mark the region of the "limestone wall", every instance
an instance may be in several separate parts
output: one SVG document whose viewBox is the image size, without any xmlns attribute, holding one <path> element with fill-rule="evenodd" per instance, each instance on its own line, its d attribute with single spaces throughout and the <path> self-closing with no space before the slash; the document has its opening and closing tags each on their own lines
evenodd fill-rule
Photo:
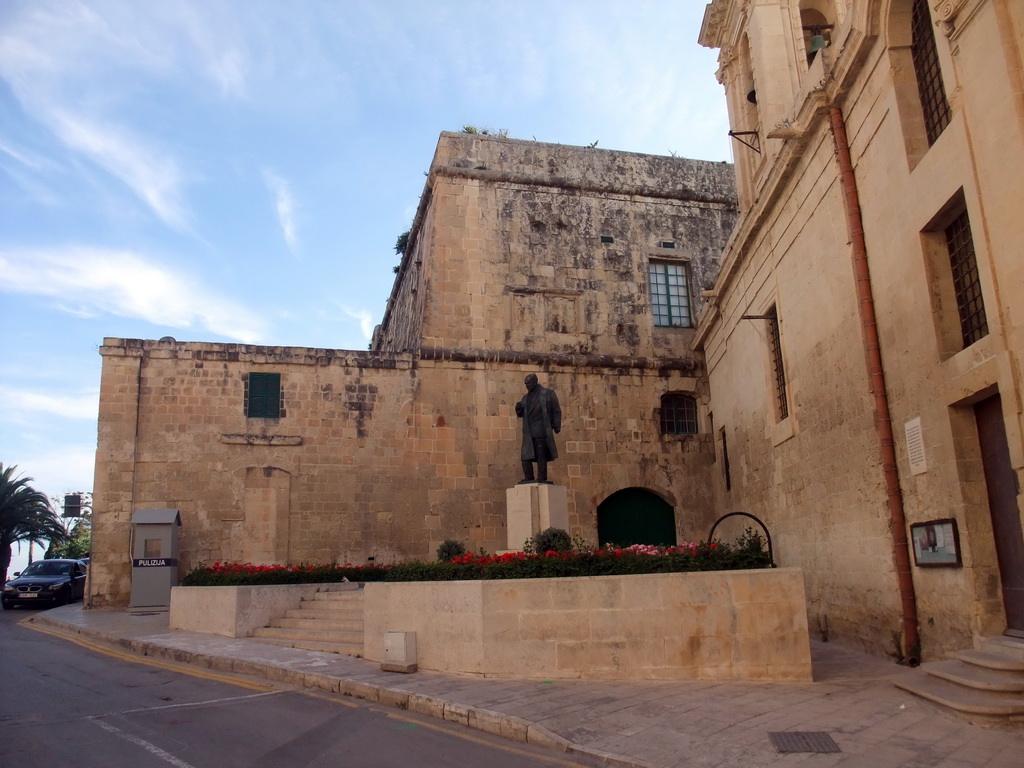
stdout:
<svg viewBox="0 0 1024 768">
<path fill-rule="evenodd" d="M 698 343 L 707 353 L 720 467 L 728 449 L 731 489 L 720 472 L 717 493 L 721 508 L 753 511 L 769 523 L 780 564 L 800 566 L 806 574 L 811 627 L 882 654 L 893 652 L 900 611 L 887 504 L 851 261 L 851 233 L 827 114 L 835 106 L 845 118 L 861 207 L 908 531 L 911 523 L 953 517 L 960 526 L 963 568 L 912 568 L 925 658 L 934 658 L 972 645 L 973 635 L 1003 632 L 1005 621 L 972 404 L 1000 392 L 1012 463 L 1019 479 L 1024 462 L 1020 423 L 1022 269 L 1019 250 L 1024 222 L 1019 212 L 1024 145 L 1024 112 L 1020 96 L 1021 10 L 997 3 L 944 4 L 933 27 L 953 119 L 931 147 L 925 136 L 909 47 L 909 3 L 840 3 L 830 46 L 808 65 L 793 42 L 801 33 L 787 4 L 716 1 L 702 33 L 704 43 L 723 47 L 720 76 L 730 93 L 730 108 L 760 113 L 762 154 L 744 164 L 740 186 L 745 210 L 723 258 L 715 305 L 706 308 Z M 963 349 L 943 229 L 959 208 L 969 214 L 990 333 Z M 777 413 L 766 321 L 752 319 L 775 304 L 778 311 L 791 415 L 783 419 Z M 737 90 L 751 82 L 739 49 L 741 6 L 758 6 L 750 27 L 758 105 L 740 99 Z M 904 426 L 920 417 L 925 464 L 911 467 Z"/>
<path fill-rule="evenodd" d="M 795 569 L 573 578 L 426 583 L 368 583 L 365 588 L 365 656 L 383 662 L 385 634 L 389 631 L 415 632 L 419 668 L 487 676 L 535 679 L 611 679 L 812 680 L 802 575 Z"/>
<path fill-rule="evenodd" d="M 691 328 L 655 328 L 649 303 L 647 269 L 650 258 L 683 259 L 689 265 L 694 317 L 701 304 L 701 291 L 712 284 L 735 211 L 731 165 L 462 134 L 443 133 L 386 315 L 375 337 L 374 349 L 404 351 L 420 347 L 584 354 L 681 357 L 690 354 Z"/>
<path fill-rule="evenodd" d="M 523 377 L 532 371 L 557 392 L 564 412 L 558 459 L 550 468 L 553 481 L 567 486 L 571 532 L 596 540 L 597 506 L 615 490 L 633 487 L 649 489 L 675 507 L 677 534 L 686 539 L 703 539 L 715 516 L 708 472 L 713 460 L 709 435 L 662 436 L 656 416 L 663 392 L 693 391 L 706 409 L 706 387 L 695 363 L 562 357 L 493 359 L 450 355 L 388 355 L 368 352 L 109 339 L 104 344 L 93 542 L 92 604 L 126 604 L 130 590 L 129 522 L 133 508 L 177 508 L 182 512 L 180 574 L 203 562 L 355 563 L 434 558 L 437 546 L 448 537 L 464 541 L 470 551 L 506 549 L 505 491 L 520 479 L 520 428 L 513 406 L 524 394 Z M 246 418 L 244 410 L 245 376 L 256 371 L 281 373 L 284 412 L 280 419 Z"/>
</svg>

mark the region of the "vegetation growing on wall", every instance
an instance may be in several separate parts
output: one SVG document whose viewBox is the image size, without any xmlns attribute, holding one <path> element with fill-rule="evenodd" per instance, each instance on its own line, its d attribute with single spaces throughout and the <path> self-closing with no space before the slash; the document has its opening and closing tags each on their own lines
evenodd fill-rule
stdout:
<svg viewBox="0 0 1024 768">
<path fill-rule="evenodd" d="M 477 135 L 492 135 L 501 138 L 508 138 L 508 129 L 501 129 L 493 131 L 491 129 L 484 127 L 478 127 L 472 124 L 466 124 L 461 130 L 462 133 Z"/>
</svg>

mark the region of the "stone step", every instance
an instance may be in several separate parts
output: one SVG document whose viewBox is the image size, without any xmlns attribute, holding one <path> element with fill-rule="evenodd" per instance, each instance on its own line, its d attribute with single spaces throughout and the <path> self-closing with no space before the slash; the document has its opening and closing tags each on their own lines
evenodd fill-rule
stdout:
<svg viewBox="0 0 1024 768">
<path fill-rule="evenodd" d="M 319 641 L 335 643 L 345 643 L 363 645 L 363 633 L 359 631 L 348 631 L 325 629 L 294 629 L 271 627 L 265 627 L 254 630 L 253 636 L 262 639 L 270 638 L 284 640 Z"/>
<path fill-rule="evenodd" d="M 362 621 L 363 615 L 362 610 L 346 609 L 338 608 L 340 609 L 323 608 L 319 607 L 306 607 L 295 609 L 288 609 L 285 613 L 285 618 L 304 619 L 319 619 L 333 621 Z"/>
<path fill-rule="evenodd" d="M 295 617 L 287 615 L 283 618 L 271 619 L 269 627 L 295 629 L 315 629 L 334 630 L 357 633 L 363 633 L 363 622 L 360 618 L 348 620 L 343 619 L 323 618 L 319 616 L 307 617 Z"/>
<path fill-rule="evenodd" d="M 363 591 L 359 588 L 349 585 L 319 592 L 301 600 L 298 608 L 286 610 L 284 617 L 272 619 L 268 626 L 254 631 L 253 637 L 262 641 L 285 646 L 361 657 L 363 652 Z"/>
<path fill-rule="evenodd" d="M 324 598 L 319 599 L 315 598 L 302 598 L 299 607 L 304 609 L 332 611 L 349 610 L 362 612 L 363 606 L 361 599 L 349 599 L 340 600 Z"/>
<path fill-rule="evenodd" d="M 351 643 L 274 638 L 259 638 L 262 642 L 287 647 L 316 651 L 334 653 L 362 658 L 363 643 Z"/>
<path fill-rule="evenodd" d="M 986 650 L 972 650 L 961 651 L 956 654 L 957 658 L 965 663 L 986 669 L 1018 674 L 1024 676 L 1024 659 L 1019 660 L 1010 656 Z"/>
<path fill-rule="evenodd" d="M 897 687 L 974 719 L 987 721 L 1012 719 L 1017 720 L 1024 718 L 1024 698 L 1001 693 L 965 687 L 930 674 L 922 667 L 892 681 Z"/>
<path fill-rule="evenodd" d="M 1004 672 L 983 666 L 974 665 L 960 660 L 951 660 L 924 664 L 922 668 L 929 674 L 968 688 L 985 691 L 1024 694 L 1024 675 L 1019 675 L 1012 672 Z"/>
<path fill-rule="evenodd" d="M 349 602 L 361 604 L 363 597 L 363 592 L 360 590 L 342 590 L 340 591 L 322 591 L 314 593 L 311 597 L 303 598 L 303 601 L 331 602 L 338 603 Z"/>
<path fill-rule="evenodd" d="M 1024 638 L 1012 637 L 1003 635 L 999 636 L 984 637 L 980 641 L 980 648 L 979 650 L 1003 656 L 1018 661 L 1024 662 Z"/>
</svg>

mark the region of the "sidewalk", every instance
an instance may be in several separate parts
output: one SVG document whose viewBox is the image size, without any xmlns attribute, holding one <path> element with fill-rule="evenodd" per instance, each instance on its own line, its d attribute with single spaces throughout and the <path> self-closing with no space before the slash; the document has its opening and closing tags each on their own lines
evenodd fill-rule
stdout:
<svg viewBox="0 0 1024 768">
<path fill-rule="evenodd" d="M 29 623 L 111 644 L 141 654 L 300 686 L 320 688 L 457 722 L 513 739 L 547 746 L 615 766 L 662 768 L 681 766 L 754 768 L 777 766 L 892 768 L 903 766 L 950 768 L 1018 768 L 1024 764 L 1024 726 L 986 727 L 974 725 L 895 688 L 890 681 L 907 669 L 837 645 L 811 641 L 815 683 L 524 681 L 474 678 L 424 671 L 409 675 L 381 672 L 377 664 L 362 659 L 270 645 L 250 638 L 233 638 L 169 630 L 167 614 L 131 615 L 124 611 L 83 609 L 77 604 L 31 615 Z M 769 736 L 771 732 L 825 732 L 841 750 L 833 753 L 778 752 Z"/>
</svg>

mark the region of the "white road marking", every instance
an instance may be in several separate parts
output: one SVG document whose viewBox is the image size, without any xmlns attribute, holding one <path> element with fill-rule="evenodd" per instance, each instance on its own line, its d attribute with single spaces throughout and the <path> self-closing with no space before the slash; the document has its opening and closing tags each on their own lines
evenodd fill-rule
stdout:
<svg viewBox="0 0 1024 768">
<path fill-rule="evenodd" d="M 254 694 L 234 697 L 227 697 L 218 699 L 190 702 L 177 703 L 158 706 L 153 706 L 96 716 L 97 717 L 107 717 L 115 714 L 119 715 L 134 714 L 160 711 L 170 709 L 200 707 L 209 705 L 243 701 L 275 695 L 285 692 L 282 690 L 274 690 Z"/>
<path fill-rule="evenodd" d="M 93 722 L 103 729 L 114 735 L 142 748 L 151 754 L 164 760 L 177 768 L 194 768 L 192 765 L 180 759 L 151 743 L 145 740 L 122 731 L 114 726 L 94 718 Z"/>
</svg>

